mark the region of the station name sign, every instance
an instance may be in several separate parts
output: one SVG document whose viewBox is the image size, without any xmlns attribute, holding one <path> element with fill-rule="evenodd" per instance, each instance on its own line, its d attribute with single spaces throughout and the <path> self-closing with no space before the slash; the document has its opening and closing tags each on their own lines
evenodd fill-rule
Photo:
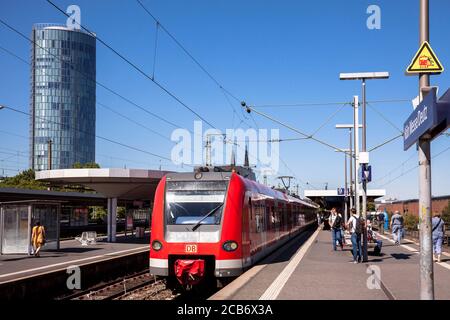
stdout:
<svg viewBox="0 0 450 320">
<path fill-rule="evenodd" d="M 449 113 L 450 107 L 450 102 L 448 98 L 450 97 L 449 89 L 442 98 L 437 101 L 435 88 L 433 88 L 426 96 L 408 118 L 404 124 L 403 136 L 404 140 L 404 150 L 406 151 L 422 137 L 423 135 L 428 134 L 430 139 L 434 138 L 440 133 L 447 128 L 450 121 L 450 117 Z"/>
</svg>

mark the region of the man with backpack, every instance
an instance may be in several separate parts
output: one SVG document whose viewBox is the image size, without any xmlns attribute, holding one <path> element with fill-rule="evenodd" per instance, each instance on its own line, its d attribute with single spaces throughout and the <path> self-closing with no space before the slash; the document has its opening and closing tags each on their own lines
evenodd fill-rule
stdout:
<svg viewBox="0 0 450 320">
<path fill-rule="evenodd" d="M 342 251 L 343 249 L 342 235 L 341 230 L 343 222 L 342 215 L 339 213 L 337 213 L 336 208 L 333 207 L 329 218 L 329 223 L 331 228 L 332 236 L 332 240 L 333 250 L 335 251 L 337 250 L 336 243 L 337 240 L 341 248 Z"/>
<path fill-rule="evenodd" d="M 351 217 L 348 221 L 346 226 L 351 234 L 352 249 L 353 259 L 353 263 L 357 263 L 361 262 L 362 256 L 361 236 L 363 231 L 363 223 L 360 217 L 356 213 L 356 211 L 353 207 L 351 210 Z"/>
</svg>

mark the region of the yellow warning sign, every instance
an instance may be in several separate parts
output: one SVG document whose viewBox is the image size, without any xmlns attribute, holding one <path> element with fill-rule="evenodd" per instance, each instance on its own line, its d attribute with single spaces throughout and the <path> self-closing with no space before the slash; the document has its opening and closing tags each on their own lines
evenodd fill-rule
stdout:
<svg viewBox="0 0 450 320">
<path fill-rule="evenodd" d="M 443 73 L 444 69 L 431 47 L 429 43 L 425 41 L 420 48 L 414 57 L 408 68 L 406 72 L 410 74 L 425 73 Z"/>
</svg>

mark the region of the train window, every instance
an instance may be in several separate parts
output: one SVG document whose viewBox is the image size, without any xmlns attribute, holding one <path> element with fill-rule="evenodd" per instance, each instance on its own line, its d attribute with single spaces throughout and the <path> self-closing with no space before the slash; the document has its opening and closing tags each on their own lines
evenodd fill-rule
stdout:
<svg viewBox="0 0 450 320">
<path fill-rule="evenodd" d="M 190 225 L 194 225 L 198 223 L 204 224 L 215 225 L 220 224 L 222 215 L 225 196 L 227 186 L 225 181 L 204 181 L 186 182 L 175 181 L 167 183 L 166 196 L 166 223 L 170 225 L 178 225 L 183 224 Z"/>
</svg>

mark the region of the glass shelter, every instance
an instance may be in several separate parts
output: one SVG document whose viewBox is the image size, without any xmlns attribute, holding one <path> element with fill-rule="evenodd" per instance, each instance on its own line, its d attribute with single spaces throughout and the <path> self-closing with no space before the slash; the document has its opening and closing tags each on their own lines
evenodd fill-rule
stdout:
<svg viewBox="0 0 450 320">
<path fill-rule="evenodd" d="M 38 220 L 44 226 L 46 235 L 46 242 L 42 250 L 57 250 L 60 248 L 59 237 L 60 232 L 59 223 L 59 218 L 61 210 L 61 202 L 34 200 L 30 201 L 24 201 L 4 202 L 0 203 L 0 254 L 31 254 L 32 250 L 31 241 L 31 235 L 33 227 Z"/>
</svg>

